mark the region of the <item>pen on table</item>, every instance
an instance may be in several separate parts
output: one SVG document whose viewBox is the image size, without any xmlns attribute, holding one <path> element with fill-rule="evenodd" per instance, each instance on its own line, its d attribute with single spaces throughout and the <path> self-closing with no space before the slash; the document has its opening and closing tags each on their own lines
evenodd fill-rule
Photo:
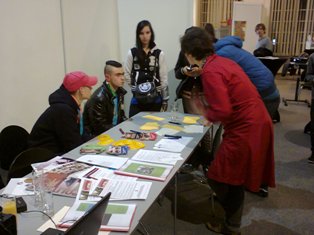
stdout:
<svg viewBox="0 0 314 235">
<path fill-rule="evenodd" d="M 172 139 L 178 139 L 182 138 L 182 136 L 170 135 L 165 134 L 164 136 L 167 138 Z"/>
<path fill-rule="evenodd" d="M 169 121 L 169 123 L 179 125 L 181 125 L 181 123 L 172 121 Z"/>
<path fill-rule="evenodd" d="M 119 131 L 122 132 L 120 133 L 124 135 L 126 133 L 121 129 L 123 128 L 119 128 Z"/>
<path fill-rule="evenodd" d="M 83 177 L 88 178 L 89 178 L 93 179 L 98 180 L 90 175 L 94 174 L 97 170 L 98 172 L 99 168 L 95 168 L 93 169 L 84 175 Z"/>
<path fill-rule="evenodd" d="M 141 134 L 141 132 L 133 130 L 131 130 L 129 131 L 137 134 Z"/>
</svg>

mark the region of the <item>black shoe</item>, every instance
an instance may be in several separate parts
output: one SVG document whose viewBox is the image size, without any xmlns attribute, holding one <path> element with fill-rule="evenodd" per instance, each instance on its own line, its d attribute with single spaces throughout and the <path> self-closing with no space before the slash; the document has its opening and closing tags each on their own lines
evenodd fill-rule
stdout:
<svg viewBox="0 0 314 235">
<path fill-rule="evenodd" d="M 314 164 L 314 154 L 312 154 L 311 157 L 308 158 L 308 163 L 313 164 Z"/>
<path fill-rule="evenodd" d="M 261 197 L 268 197 L 268 189 L 264 188 L 260 188 L 259 192 L 257 192 L 257 195 Z"/>
<path fill-rule="evenodd" d="M 304 133 L 309 134 L 311 134 L 311 122 L 309 122 L 309 124 L 308 122 L 304 128 Z"/>
<path fill-rule="evenodd" d="M 206 225 L 207 229 L 216 233 L 222 234 L 225 235 L 241 235 L 241 232 L 235 232 L 231 231 L 225 227 L 221 224 L 217 224 L 212 222 L 207 222 Z"/>
<path fill-rule="evenodd" d="M 256 195 L 264 198 L 268 197 L 268 188 L 267 186 L 263 186 L 262 188 L 261 186 L 258 192 L 250 192 Z"/>
</svg>

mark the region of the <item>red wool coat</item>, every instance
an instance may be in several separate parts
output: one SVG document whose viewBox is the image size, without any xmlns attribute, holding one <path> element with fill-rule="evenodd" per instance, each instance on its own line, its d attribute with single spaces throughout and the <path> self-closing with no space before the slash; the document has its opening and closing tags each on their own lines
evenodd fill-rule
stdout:
<svg viewBox="0 0 314 235">
<path fill-rule="evenodd" d="M 216 153 L 215 157 L 208 170 L 208 177 L 219 182 L 235 185 L 243 185 L 248 189 L 252 191 L 258 191 L 262 182 L 271 187 L 275 187 L 274 166 L 273 133 L 273 126 L 272 121 L 256 89 L 242 69 L 237 64 L 230 60 L 216 55 L 212 55 L 207 59 L 201 76 L 205 98 L 208 105 L 205 111 L 205 115 L 208 120 L 212 122 L 221 122 L 224 127 L 223 139 L 221 144 Z"/>
</svg>

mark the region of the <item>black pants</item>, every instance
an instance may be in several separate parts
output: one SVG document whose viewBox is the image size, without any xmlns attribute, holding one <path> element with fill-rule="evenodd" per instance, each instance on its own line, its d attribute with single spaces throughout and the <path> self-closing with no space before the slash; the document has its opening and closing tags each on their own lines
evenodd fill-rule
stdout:
<svg viewBox="0 0 314 235">
<path fill-rule="evenodd" d="M 233 232 L 238 232 L 240 228 L 244 202 L 244 188 L 242 185 L 238 186 L 236 186 L 215 181 L 216 180 L 208 179 L 209 184 L 212 189 L 216 194 L 219 202 L 223 208 L 225 212 L 225 221 L 224 226 L 229 230 Z"/>
<path fill-rule="evenodd" d="M 153 103 L 149 104 L 131 104 L 130 106 L 129 113 L 129 117 L 131 117 L 135 115 L 140 112 L 145 111 L 155 111 L 159 112 L 161 109 L 162 104 L 160 103 Z"/>
<path fill-rule="evenodd" d="M 312 97 L 311 104 L 310 112 L 311 124 L 310 123 L 311 127 L 311 134 L 310 132 L 311 140 L 311 146 L 312 154 L 314 154 L 314 97 Z M 312 88 L 313 89 L 314 89 L 313 85 Z"/>
<path fill-rule="evenodd" d="M 264 103 L 267 110 L 269 114 L 273 121 L 274 120 L 281 121 L 277 119 L 279 118 L 280 119 L 279 113 L 278 110 L 280 103 L 280 97 L 275 98 L 277 99 L 269 100 L 263 100 Z"/>
</svg>

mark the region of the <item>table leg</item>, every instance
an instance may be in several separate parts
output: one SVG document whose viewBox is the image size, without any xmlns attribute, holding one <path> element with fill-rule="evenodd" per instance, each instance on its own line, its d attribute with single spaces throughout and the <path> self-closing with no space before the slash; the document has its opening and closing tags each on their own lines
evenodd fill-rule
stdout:
<svg viewBox="0 0 314 235">
<path fill-rule="evenodd" d="M 174 179 L 175 180 L 174 185 L 174 232 L 173 230 L 174 234 L 175 235 L 176 235 L 176 227 L 177 211 L 177 185 L 178 177 L 178 173 L 176 173 Z"/>
</svg>

